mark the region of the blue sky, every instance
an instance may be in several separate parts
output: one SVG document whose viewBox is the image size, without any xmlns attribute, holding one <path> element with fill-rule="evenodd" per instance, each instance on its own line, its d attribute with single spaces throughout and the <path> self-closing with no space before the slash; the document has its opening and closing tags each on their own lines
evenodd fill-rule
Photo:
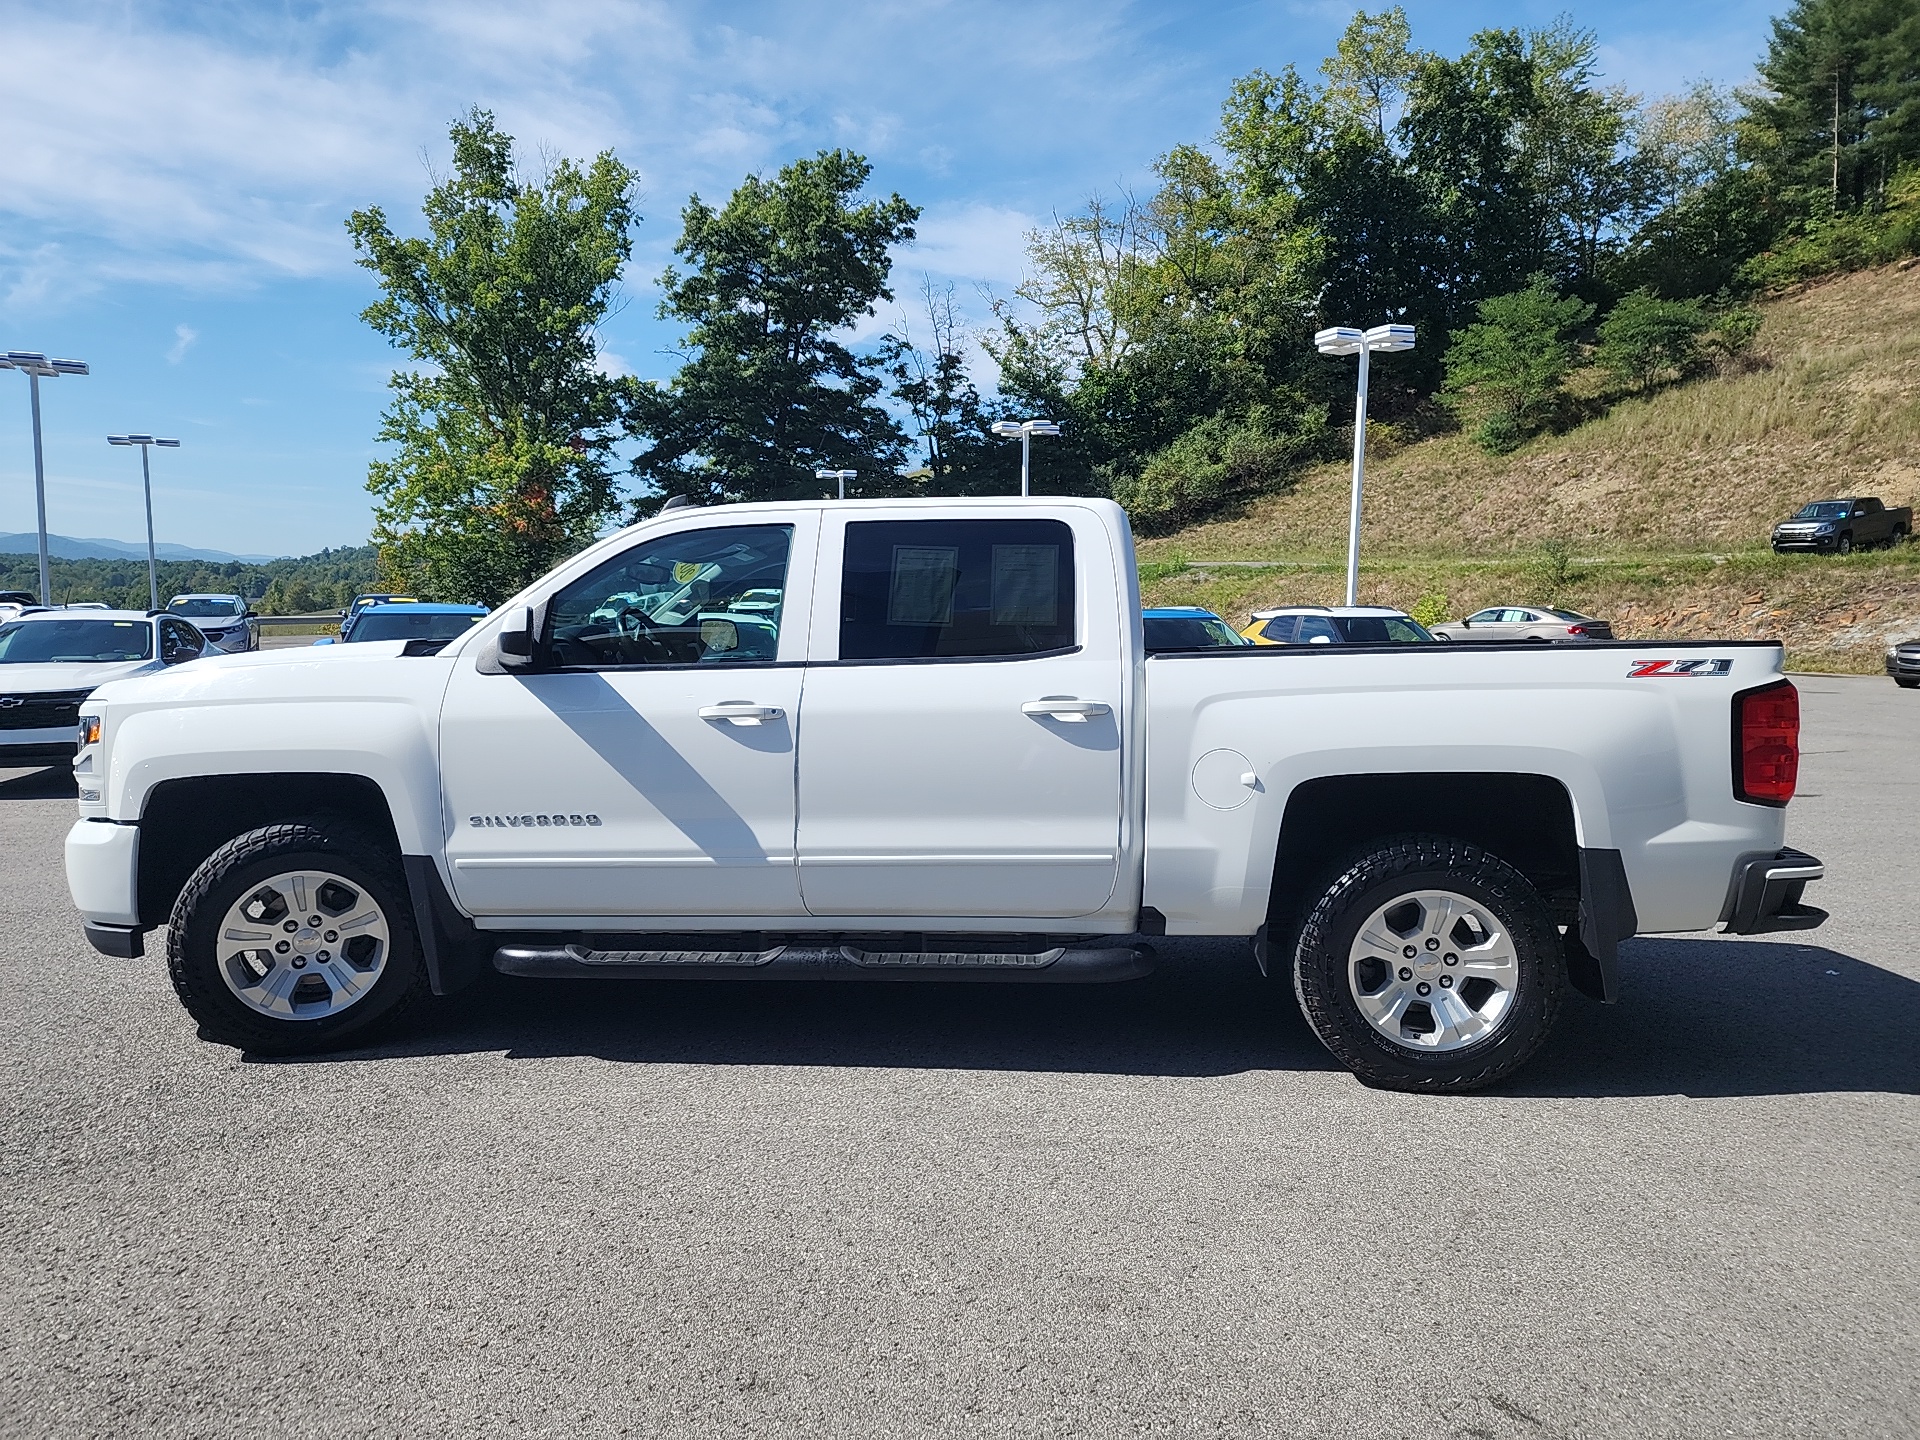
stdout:
<svg viewBox="0 0 1920 1440">
<path fill-rule="evenodd" d="M 133 540 L 142 534 L 137 453 L 106 446 L 106 433 L 135 429 L 181 437 L 182 450 L 154 453 L 158 538 L 231 551 L 294 554 L 365 541 L 371 514 L 363 483 L 394 352 L 357 320 L 372 279 L 355 267 L 342 222 L 350 209 L 379 202 L 397 226 L 412 226 L 431 163 L 446 166 L 446 122 L 472 103 L 492 107 L 535 169 L 541 153 L 584 157 L 609 146 L 644 175 L 642 215 L 620 313 L 603 329 L 603 364 L 649 377 L 671 373 L 674 332 L 654 318 L 656 287 L 690 191 L 719 201 L 745 174 L 833 144 L 859 149 L 875 163 L 875 183 L 925 207 L 919 241 L 898 255 L 894 288 L 907 301 L 927 274 L 971 302 L 982 284 L 1005 293 L 1020 279 L 1023 231 L 1100 193 L 1142 183 L 1153 158 L 1176 142 L 1207 139 L 1229 81 L 1253 68 L 1316 67 L 1356 7 L 1347 4 L 881 0 L 778 4 L 651 0 L 307 0 L 47 5 L 0 0 L 0 344 L 89 360 L 93 376 L 42 383 L 52 530 Z M 1480 27 L 1545 25 L 1564 9 L 1599 34 L 1607 80 L 1647 94 L 1748 78 L 1779 0 L 1631 0 L 1579 5 L 1409 2 L 1417 45 L 1453 53 Z M 0 532 L 34 527 L 25 379 L 0 372 Z"/>
</svg>

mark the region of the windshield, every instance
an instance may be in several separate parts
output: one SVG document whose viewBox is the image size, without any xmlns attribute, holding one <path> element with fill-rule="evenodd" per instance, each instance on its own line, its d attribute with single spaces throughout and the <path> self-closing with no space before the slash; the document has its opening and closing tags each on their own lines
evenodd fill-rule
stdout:
<svg viewBox="0 0 1920 1440">
<path fill-rule="evenodd" d="M 219 598 L 181 598 L 172 600 L 167 607 L 168 613 L 193 619 L 226 618 L 239 615 L 244 607 L 236 600 Z"/>
<path fill-rule="evenodd" d="M 1380 643 L 1413 643 L 1430 641 L 1434 638 L 1420 625 L 1408 618 L 1371 616 L 1334 617 L 1333 622 L 1346 642 L 1359 644 Z"/>
<path fill-rule="evenodd" d="M 1249 644 L 1245 638 L 1237 634 L 1222 620 L 1209 616 L 1149 617 L 1143 621 L 1146 648 L 1150 651 L 1186 649 Z"/>
<path fill-rule="evenodd" d="M 1846 517 L 1848 510 L 1847 502 L 1842 501 L 1812 502 L 1802 507 L 1793 518 L 1802 519 L 1834 519 Z"/>
<path fill-rule="evenodd" d="M 401 613 L 363 613 L 353 626 L 350 642 L 406 640 L 448 640 L 458 637 L 482 618 L 482 614 L 401 612 Z"/>
<path fill-rule="evenodd" d="M 152 625 L 139 621 L 85 620 L 60 619 L 56 620 L 24 620 L 0 626 L 0 664 L 82 662 L 108 663 L 151 659 L 152 650 Z"/>
</svg>

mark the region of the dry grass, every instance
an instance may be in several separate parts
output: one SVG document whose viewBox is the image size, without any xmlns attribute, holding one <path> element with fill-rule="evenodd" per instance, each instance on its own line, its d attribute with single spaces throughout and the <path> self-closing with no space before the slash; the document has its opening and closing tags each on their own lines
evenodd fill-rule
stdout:
<svg viewBox="0 0 1920 1440">
<path fill-rule="evenodd" d="M 1618 405 L 1609 414 L 1563 435 L 1541 438 L 1508 457 L 1487 457 L 1458 433 L 1430 439 L 1370 460 L 1363 545 L 1369 555 L 1512 552 L 1560 537 L 1582 551 L 1742 549 L 1764 544 L 1768 526 L 1806 499 L 1833 494 L 1876 493 L 1893 506 L 1920 501 L 1920 269 L 1909 264 L 1830 280 L 1768 304 L 1755 350 L 1763 368 L 1702 380 Z M 1348 468 L 1330 464 L 1311 471 L 1286 494 L 1261 499 L 1241 515 L 1140 545 L 1144 559 L 1178 553 L 1199 558 L 1304 558 L 1344 549 Z"/>
<path fill-rule="evenodd" d="M 1753 368 L 1621 403 L 1600 419 L 1502 458 L 1486 456 L 1459 434 L 1442 435 L 1369 459 L 1361 600 L 1407 608 L 1425 595 L 1444 595 L 1451 618 L 1497 603 L 1557 603 L 1608 618 L 1623 638 L 1778 638 L 1799 668 L 1878 671 L 1887 640 L 1920 635 L 1920 548 L 1848 557 L 1775 557 L 1765 547 L 1768 527 L 1805 500 L 1827 495 L 1878 494 L 1890 505 L 1920 504 L 1920 268 L 1909 263 L 1814 285 L 1767 304 Z M 1290 492 L 1256 501 L 1244 514 L 1139 545 L 1149 602 L 1205 604 L 1240 625 L 1250 610 L 1277 603 L 1335 603 L 1343 591 L 1348 472 L 1343 464 L 1310 471 Z M 1564 540 L 1578 559 L 1557 578 L 1541 547 Z M 1254 570 L 1205 565 L 1216 560 L 1272 560 L 1274 568 Z"/>
</svg>

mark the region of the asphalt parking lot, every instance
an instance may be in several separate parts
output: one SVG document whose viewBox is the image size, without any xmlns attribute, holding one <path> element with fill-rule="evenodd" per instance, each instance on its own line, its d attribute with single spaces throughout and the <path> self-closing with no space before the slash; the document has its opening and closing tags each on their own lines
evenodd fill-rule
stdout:
<svg viewBox="0 0 1920 1440">
<path fill-rule="evenodd" d="M 111 961 L 89 951 L 65 896 L 58 842 L 72 819 L 71 782 L 60 772 L 0 772 L 0 1059 L 0 1430 L 13 1434 L 1279 1435 L 1381 1437 L 1914 1435 L 1920 1407 L 1920 957 L 1907 914 L 1920 861 L 1919 697 L 1880 679 L 1803 677 L 1807 751 L 1789 839 L 1827 860 L 1831 877 L 1808 897 L 1835 917 L 1808 936 L 1633 941 L 1620 1005 L 1571 1002 L 1546 1053 L 1503 1092 L 1448 1100 L 1372 1092 L 1333 1068 L 1281 992 L 1263 986 L 1238 945 L 1165 944 L 1161 973 L 1133 985 L 1057 990 L 491 983 L 378 1049 L 310 1062 L 258 1062 L 198 1041 L 157 960 Z"/>
</svg>

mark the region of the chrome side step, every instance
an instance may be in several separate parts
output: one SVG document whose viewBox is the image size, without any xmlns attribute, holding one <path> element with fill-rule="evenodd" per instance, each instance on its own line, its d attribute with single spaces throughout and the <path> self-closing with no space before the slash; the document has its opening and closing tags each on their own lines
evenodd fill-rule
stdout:
<svg viewBox="0 0 1920 1440">
<path fill-rule="evenodd" d="M 1157 957 L 1148 946 L 1085 949 L 1058 946 L 1039 952 L 869 951 L 849 944 L 815 947 L 780 945 L 759 949 L 610 949 L 570 944 L 555 946 L 508 945 L 494 951 L 493 966 L 500 973 L 531 978 L 608 979 L 707 979 L 757 977 L 881 982 L 898 981 L 1032 983 L 1105 983 L 1141 978 L 1153 971 Z"/>
</svg>

